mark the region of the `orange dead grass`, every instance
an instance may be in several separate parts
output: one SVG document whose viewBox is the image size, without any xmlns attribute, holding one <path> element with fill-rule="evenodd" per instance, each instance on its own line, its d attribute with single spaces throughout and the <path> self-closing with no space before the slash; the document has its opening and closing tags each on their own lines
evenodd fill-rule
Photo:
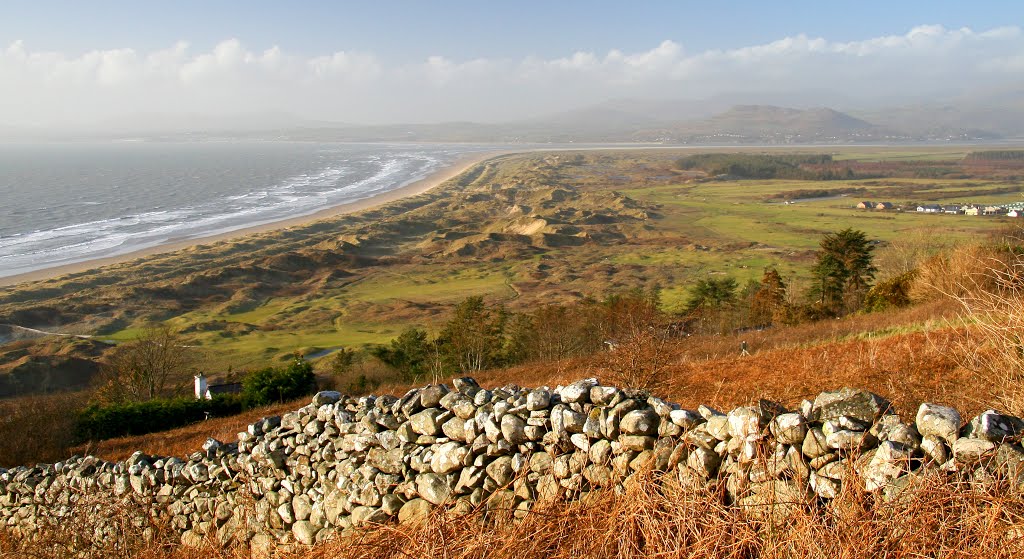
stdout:
<svg viewBox="0 0 1024 559">
<path fill-rule="evenodd" d="M 956 356 L 955 346 L 962 337 L 961 330 L 949 326 L 939 327 L 951 308 L 947 305 L 925 305 L 903 310 L 725 336 L 697 336 L 673 341 L 661 348 L 666 354 L 665 384 L 656 395 L 690 408 L 705 404 L 727 410 L 765 397 L 794 407 L 803 398 L 812 398 L 821 391 L 850 386 L 871 390 L 889 398 L 904 415 L 912 415 L 923 400 L 955 406 L 967 416 L 991 406 L 993 387 L 979 380 L 975 372 L 962 367 Z M 74 449 L 110 460 L 124 459 L 137 449 L 151 454 L 184 456 L 196 451 L 209 436 L 225 442 L 234 441 L 238 432 L 257 419 L 294 410 L 308 402 L 304 399 L 225 418 L 214 419 L 167 432 L 108 440 Z M 506 369 L 486 371 L 476 376 L 482 385 L 494 387 L 510 383 L 531 386 L 563 384 L 589 376 L 607 379 L 606 356 L 600 355 L 559 362 L 533 363 Z M 916 322 L 925 325 L 923 331 L 871 336 L 864 332 L 882 332 Z M 383 385 L 376 393 L 401 395 L 414 385 L 408 383 Z M 746 340 L 753 354 L 738 356 L 739 341 Z"/>
<path fill-rule="evenodd" d="M 464 515 L 439 509 L 423 523 L 414 525 L 373 525 L 311 547 L 282 545 L 258 554 L 246 548 L 223 548 L 210 539 L 196 548 L 178 545 L 157 525 L 148 532 L 129 524 L 120 527 L 124 536 L 109 545 L 96 547 L 88 557 L 129 557 L 141 559 L 240 559 L 254 556 L 287 559 L 399 559 L 567 559 L 580 557 L 618 559 L 687 558 L 771 559 L 836 558 L 850 559 L 943 557 L 1007 559 L 1024 555 L 1024 501 L 1001 485 L 975 486 L 937 477 L 926 477 L 891 501 L 859 490 L 857 483 L 844 484 L 844 492 L 832 502 L 802 501 L 741 507 L 727 504 L 722 486 L 693 487 L 680 483 L 675 476 L 639 472 L 620 495 L 612 491 L 592 492 L 577 502 L 539 502 L 528 515 L 495 507 L 483 507 Z M 0 557 L 61 558 L 90 538 L 95 520 L 81 514 L 56 529 L 38 532 L 36 542 L 17 541 L 0 530 Z M 114 516 L 105 522 L 117 524 Z"/>
</svg>

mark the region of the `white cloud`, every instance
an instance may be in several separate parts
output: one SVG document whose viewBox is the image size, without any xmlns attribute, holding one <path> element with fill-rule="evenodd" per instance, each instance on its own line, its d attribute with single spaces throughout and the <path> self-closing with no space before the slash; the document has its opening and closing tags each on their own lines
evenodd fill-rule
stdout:
<svg viewBox="0 0 1024 559">
<path fill-rule="evenodd" d="M 1024 33 L 1018 26 L 979 31 L 923 25 L 901 34 L 840 43 L 804 34 L 732 49 L 688 53 L 680 43 L 668 39 L 647 51 L 576 52 L 549 59 L 473 59 L 461 61 L 435 55 L 413 64 L 385 64 L 371 53 L 342 51 L 307 57 L 294 55 L 278 45 L 258 51 L 230 38 L 201 53 L 184 41 L 150 53 L 127 48 L 72 54 L 35 50 L 20 40 L 0 49 L 0 123 L 23 124 L 94 120 L 129 113 L 232 113 L 269 110 L 290 112 L 304 117 L 355 122 L 435 121 L 451 119 L 492 120 L 526 117 L 621 97 L 696 97 L 736 91 L 790 91 L 831 89 L 855 97 L 877 96 L 880 89 L 916 97 L 965 86 L 979 86 L 1017 80 L 1024 65 Z"/>
</svg>

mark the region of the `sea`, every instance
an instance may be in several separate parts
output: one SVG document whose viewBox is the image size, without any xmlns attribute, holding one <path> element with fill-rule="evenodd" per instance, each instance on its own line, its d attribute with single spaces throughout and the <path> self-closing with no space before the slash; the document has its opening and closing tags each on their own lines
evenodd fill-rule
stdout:
<svg viewBox="0 0 1024 559">
<path fill-rule="evenodd" d="M 0 278 L 93 259 L 116 256 L 169 243 L 191 240 L 310 214 L 334 206 L 371 197 L 410 184 L 454 163 L 460 156 L 494 149 L 488 146 L 421 144 L 365 144 L 286 142 L 181 142 L 122 141 L 89 143 L 0 144 Z"/>
</svg>

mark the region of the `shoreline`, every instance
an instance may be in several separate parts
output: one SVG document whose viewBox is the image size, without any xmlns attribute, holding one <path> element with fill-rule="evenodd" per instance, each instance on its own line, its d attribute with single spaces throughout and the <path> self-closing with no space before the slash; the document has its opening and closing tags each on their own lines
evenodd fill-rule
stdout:
<svg viewBox="0 0 1024 559">
<path fill-rule="evenodd" d="M 477 164 L 493 157 L 515 152 L 506 150 L 495 150 L 462 155 L 448 165 L 404 186 L 364 199 L 328 207 L 309 214 L 241 228 L 232 231 L 189 239 L 169 242 L 112 256 L 102 257 L 54 266 L 9 276 L 0 277 L 0 288 L 15 286 L 19 284 L 54 279 L 64 275 L 81 272 L 159 254 L 169 253 L 195 246 L 235 239 L 256 234 L 285 229 L 343 215 L 371 209 L 405 198 L 420 195 L 461 174 Z"/>
</svg>

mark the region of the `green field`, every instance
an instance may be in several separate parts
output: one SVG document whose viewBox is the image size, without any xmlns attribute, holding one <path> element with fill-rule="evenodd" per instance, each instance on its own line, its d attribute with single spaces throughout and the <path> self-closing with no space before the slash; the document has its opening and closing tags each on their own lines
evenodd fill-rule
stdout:
<svg viewBox="0 0 1024 559">
<path fill-rule="evenodd" d="M 759 278 L 766 267 L 776 267 L 793 286 L 806 282 L 817 244 L 824 234 L 849 227 L 865 231 L 883 255 L 889 242 L 927 234 L 940 246 L 976 239 L 1007 223 L 1008 219 L 854 209 L 858 200 L 889 201 L 895 204 L 1020 202 L 1021 185 L 1003 177 L 854 179 L 830 181 L 770 180 L 709 180 L 676 170 L 674 161 L 687 152 L 615 150 L 512 155 L 493 159 L 425 195 L 380 209 L 232 242 L 214 244 L 66 278 L 0 291 L 0 314 L 47 306 L 65 309 L 63 320 L 103 332 L 106 339 L 127 340 L 137 335 L 146 321 L 167 321 L 201 347 L 208 370 L 249 368 L 282 360 L 293 352 L 387 342 L 408 325 L 436 327 L 454 304 L 474 294 L 523 312 L 544 303 L 569 301 L 634 288 L 660 287 L 665 310 L 680 310 L 695 279 L 728 275 L 742 284 Z M 963 157 L 965 150 L 853 148 L 832 154 L 835 161 L 947 161 Z M 784 193 L 857 189 L 856 194 L 783 203 Z M 95 313 L 97 299 L 109 304 Z"/>
</svg>

